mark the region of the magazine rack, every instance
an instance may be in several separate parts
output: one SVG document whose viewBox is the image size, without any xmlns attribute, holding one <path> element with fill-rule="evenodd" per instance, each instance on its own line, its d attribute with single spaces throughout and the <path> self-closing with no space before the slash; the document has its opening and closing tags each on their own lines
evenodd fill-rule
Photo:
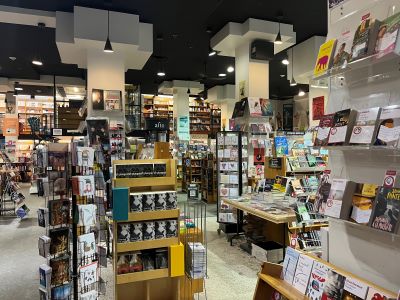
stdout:
<svg viewBox="0 0 400 300">
<path fill-rule="evenodd" d="M 179 209 L 174 209 L 170 210 L 163 210 L 139 212 L 129 212 L 126 220 L 114 220 L 113 224 L 114 282 L 114 299 L 119 300 L 132 299 L 136 300 L 147 299 L 153 300 L 170 299 L 180 299 L 180 279 L 184 274 L 184 249 L 179 240 Z M 114 176 L 113 183 L 114 188 L 128 188 L 129 192 L 146 192 L 153 191 L 157 192 L 166 191 L 176 191 L 176 185 L 175 160 L 171 159 L 156 159 L 152 160 L 133 160 L 113 161 Z M 126 222 L 133 222 L 163 220 L 172 219 L 177 220 L 177 236 L 175 237 L 122 243 L 118 243 L 118 224 Z M 119 254 L 128 253 L 134 251 L 153 249 L 168 248 L 168 268 L 144 271 L 122 274 L 118 274 L 117 265 Z M 166 169 L 165 176 L 159 177 L 125 178 L 117 178 L 117 165 L 139 165 L 141 164 L 166 164 Z M 116 204 L 114 203 L 114 213 L 116 213 Z M 114 201 L 118 201 L 122 199 L 116 197 Z M 125 209 L 129 211 L 129 207 L 123 207 L 122 210 Z"/>
</svg>

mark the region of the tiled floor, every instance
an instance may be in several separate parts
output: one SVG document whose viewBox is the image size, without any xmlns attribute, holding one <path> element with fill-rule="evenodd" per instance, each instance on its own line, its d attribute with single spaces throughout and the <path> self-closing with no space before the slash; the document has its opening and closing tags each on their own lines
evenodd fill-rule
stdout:
<svg viewBox="0 0 400 300">
<path fill-rule="evenodd" d="M 44 204 L 44 200 L 34 195 L 29 195 L 27 186 L 22 190 L 26 198 L 27 204 L 31 210 L 29 217 L 21 221 L 15 218 L 0 217 L 0 300 L 21 300 L 38 298 L 38 266 L 46 261 L 38 255 L 37 241 L 39 236 L 45 234 L 44 229 L 37 225 L 36 209 Z M 195 299 L 224 300 L 251 300 L 253 295 L 260 263 L 242 251 L 237 246 L 231 247 L 228 243 L 224 234 L 217 235 L 218 224 L 216 220 L 216 205 L 207 205 L 207 219 L 206 223 L 208 247 L 208 275 L 205 292 L 195 296 Z M 100 299 L 113 299 L 112 265 L 101 273 L 107 282 L 107 294 Z M 186 201 L 186 195 L 179 194 L 180 205 Z"/>
</svg>

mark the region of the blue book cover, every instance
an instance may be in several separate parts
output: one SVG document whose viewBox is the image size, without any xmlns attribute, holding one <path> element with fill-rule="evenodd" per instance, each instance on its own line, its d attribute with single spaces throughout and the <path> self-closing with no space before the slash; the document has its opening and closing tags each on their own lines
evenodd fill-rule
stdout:
<svg viewBox="0 0 400 300">
<path fill-rule="evenodd" d="M 275 144 L 276 156 L 279 157 L 290 154 L 289 153 L 288 148 L 288 142 L 286 137 L 284 136 L 278 136 L 280 137 L 275 137 Z"/>
<path fill-rule="evenodd" d="M 117 221 L 124 221 L 128 220 L 129 204 L 129 189 L 124 187 L 125 188 L 113 188 L 113 219 Z"/>
<path fill-rule="evenodd" d="M 288 247 L 286 251 L 286 253 L 283 265 L 282 273 L 281 277 L 287 282 L 292 285 L 295 274 L 297 265 L 297 264 L 299 257 L 300 254 L 295 249 Z"/>
</svg>

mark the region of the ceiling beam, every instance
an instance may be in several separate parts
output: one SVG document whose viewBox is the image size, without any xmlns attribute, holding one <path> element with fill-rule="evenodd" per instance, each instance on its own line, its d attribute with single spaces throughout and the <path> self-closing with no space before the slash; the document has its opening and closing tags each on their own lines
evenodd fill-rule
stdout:
<svg viewBox="0 0 400 300">
<path fill-rule="evenodd" d="M 0 22 L 5 23 L 22 25 L 33 26 L 37 26 L 40 22 L 44 23 L 46 27 L 55 28 L 56 26 L 56 13 L 54 12 L 39 10 L 30 9 L 8 6 L 0 5 Z"/>
</svg>

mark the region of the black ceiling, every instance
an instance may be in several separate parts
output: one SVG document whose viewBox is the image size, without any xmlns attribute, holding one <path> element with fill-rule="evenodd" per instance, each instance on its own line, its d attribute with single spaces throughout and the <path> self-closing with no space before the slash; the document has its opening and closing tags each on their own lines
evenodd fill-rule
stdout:
<svg viewBox="0 0 400 300">
<path fill-rule="evenodd" d="M 72 12 L 74 5 L 132 13 L 140 15 L 140 21 L 154 24 L 154 55 L 167 57 L 165 68 L 167 75 L 164 80 L 180 79 L 185 80 L 196 80 L 204 70 L 204 63 L 207 59 L 207 77 L 215 77 L 230 65 L 234 65 L 234 59 L 227 57 L 215 57 L 209 58 L 207 54 L 210 37 L 222 28 L 228 21 L 242 22 L 250 17 L 278 22 L 278 15 L 282 15 L 282 22 L 292 24 L 297 35 L 297 44 L 315 35 L 326 35 L 327 27 L 327 0 L 308 0 L 304 1 L 294 0 L 203 0 L 199 1 L 189 0 L 148 0 L 144 1 L 124 0 L 43 0 L 39 1 L 25 0 L 0 0 L 0 5 L 6 5 L 50 11 L 60 10 Z M 86 72 L 73 65 L 61 64 L 55 41 L 55 29 L 46 28 L 41 30 L 33 27 L 0 23 L 0 36 L 2 40 L 0 50 L 0 77 L 37 78 L 41 74 L 49 74 L 84 77 Z M 157 59 L 151 58 L 142 70 L 129 70 L 126 74 L 126 83 L 141 83 L 142 92 L 154 92 L 160 80 L 156 75 L 159 64 Z M 288 81 L 279 75 L 286 74 L 286 68 L 280 63 L 281 55 L 270 63 L 270 98 L 282 97 L 296 94 L 299 87 L 291 88 Z M 210 80 L 206 82 L 207 87 L 222 84 L 234 84 L 234 72 L 221 81 Z M 36 68 L 29 62 L 37 51 L 44 60 L 44 65 Z M 15 56 L 18 60 L 10 61 L 9 56 Z M 162 41 L 157 40 L 157 36 L 162 36 Z M 209 28 L 211 33 L 206 32 Z"/>
</svg>

